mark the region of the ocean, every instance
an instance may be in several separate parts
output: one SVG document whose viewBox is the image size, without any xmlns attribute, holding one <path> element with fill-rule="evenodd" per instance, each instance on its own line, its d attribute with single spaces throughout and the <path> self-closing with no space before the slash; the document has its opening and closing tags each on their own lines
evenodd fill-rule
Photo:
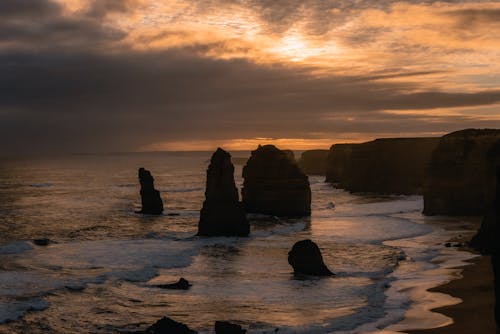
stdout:
<svg viewBox="0 0 500 334">
<path fill-rule="evenodd" d="M 457 249 L 443 246 L 450 237 L 467 234 L 470 221 L 464 218 L 434 217 L 422 216 L 422 196 L 396 196 L 354 195 L 325 183 L 324 177 L 310 176 L 312 195 L 312 217 L 298 219 L 285 219 L 262 215 L 250 215 L 251 233 L 248 238 L 226 237 L 203 238 L 195 236 L 204 193 L 206 171 L 211 152 L 165 152 L 161 153 L 126 153 L 4 160 L 0 162 L 0 333 L 126 333 L 145 329 L 163 316 L 182 322 L 201 333 L 212 333 L 215 320 L 226 320 L 239 323 L 253 333 L 298 333 L 393 333 L 415 328 L 428 328 L 446 325 L 452 320 L 429 309 L 458 302 L 454 297 L 426 291 L 461 275 L 456 268 L 475 255 Z M 313 239 L 321 248 L 325 262 L 337 276 L 325 278 L 296 278 L 287 262 L 287 254 L 295 242 L 303 239 Z M 159 217 L 134 213 L 141 207 L 137 175 L 139 166 L 151 171 L 165 204 L 165 213 Z M 194 284 L 189 291 L 165 290 L 154 285 L 176 282 L 182 276 Z M 37 246 L 32 241 L 39 238 L 48 238 L 53 242 L 48 246 Z M 235 170 L 236 184 L 242 188 L 241 164 Z M 233 152 L 233 157 L 247 157 L 249 152 Z"/>
</svg>

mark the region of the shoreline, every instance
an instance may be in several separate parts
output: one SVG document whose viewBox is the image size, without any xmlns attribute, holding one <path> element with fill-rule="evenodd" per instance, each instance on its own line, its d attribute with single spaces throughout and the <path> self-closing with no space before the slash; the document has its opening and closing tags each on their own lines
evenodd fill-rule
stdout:
<svg viewBox="0 0 500 334">
<path fill-rule="evenodd" d="M 471 264 L 464 267 L 460 278 L 452 281 L 448 283 L 429 290 L 431 292 L 443 293 L 455 297 L 460 298 L 462 302 L 455 305 L 441 307 L 431 310 L 434 312 L 440 313 L 452 319 L 453 323 L 449 325 L 432 329 L 404 331 L 408 334 L 478 334 L 476 333 L 492 334 L 496 333 L 496 327 L 494 319 L 494 298 L 493 275 L 490 258 L 489 256 L 481 256 L 469 261 Z"/>
</svg>

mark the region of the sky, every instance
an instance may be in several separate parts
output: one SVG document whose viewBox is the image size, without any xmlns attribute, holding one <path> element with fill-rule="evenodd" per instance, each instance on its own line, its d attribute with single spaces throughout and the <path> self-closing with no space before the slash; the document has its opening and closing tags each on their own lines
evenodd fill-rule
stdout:
<svg viewBox="0 0 500 334">
<path fill-rule="evenodd" d="M 0 0 L 0 7 L 0 150 L 0 154 L 174 150 L 211 150 L 219 146 L 230 150 L 251 149 L 260 143 L 274 143 L 280 147 L 296 149 L 326 148 L 335 143 L 364 141 L 380 137 L 437 136 L 464 128 L 500 128 L 500 2 L 453 0 L 443 1 L 337 0 L 170 0 Z"/>
</svg>

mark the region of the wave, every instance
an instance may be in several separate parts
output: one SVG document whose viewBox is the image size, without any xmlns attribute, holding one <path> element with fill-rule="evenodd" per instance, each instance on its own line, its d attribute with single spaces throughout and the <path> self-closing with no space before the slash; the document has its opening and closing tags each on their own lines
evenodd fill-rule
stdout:
<svg viewBox="0 0 500 334">
<path fill-rule="evenodd" d="M 0 248 L 0 255 L 20 254 L 26 251 L 32 250 L 33 248 L 31 244 L 25 241 L 18 241 L 20 242 L 16 242 L 5 245 L 1 245 Z"/>
</svg>

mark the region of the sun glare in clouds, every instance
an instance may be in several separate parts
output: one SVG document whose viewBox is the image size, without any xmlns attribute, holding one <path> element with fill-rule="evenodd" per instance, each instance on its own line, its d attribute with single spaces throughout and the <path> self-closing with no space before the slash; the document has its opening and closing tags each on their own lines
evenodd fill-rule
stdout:
<svg viewBox="0 0 500 334">
<path fill-rule="evenodd" d="M 500 3 L 495 1 L 412 2 L 398 1 L 356 1 L 351 3 L 340 1 L 312 1 L 301 4 L 245 1 L 145 0 L 123 0 L 127 9 L 114 11 L 101 18 L 103 26 L 116 27 L 125 32 L 124 37 L 110 47 L 111 51 L 117 45 L 123 49 L 143 52 L 179 49 L 201 57 L 221 60 L 242 59 L 250 63 L 281 66 L 299 70 L 312 78 L 340 75 L 346 77 L 359 77 L 366 81 L 393 85 L 402 93 L 428 92 L 465 93 L 473 94 L 481 91 L 498 89 L 500 81 L 500 20 Z M 162 142 L 150 144 L 145 150 L 209 149 L 223 144 L 230 149 L 250 149 L 266 141 L 281 146 L 302 149 L 317 147 L 327 148 L 333 142 L 370 139 L 384 134 L 363 135 L 359 134 L 334 135 L 330 133 L 321 138 L 311 135 L 311 139 L 297 138 L 308 134 L 291 134 L 286 138 L 277 139 L 265 138 L 236 139 L 212 142 L 202 141 Z M 499 105 L 491 105 L 487 107 L 448 108 L 417 110 L 377 110 L 373 112 L 386 115 L 409 116 L 435 124 L 444 120 L 499 121 Z M 65 6 L 68 15 L 83 13 L 94 0 L 56 0 Z M 324 122 L 348 121 L 355 127 L 359 118 L 339 112 L 333 112 Z M 330 110 L 337 110 L 333 104 Z"/>
</svg>

